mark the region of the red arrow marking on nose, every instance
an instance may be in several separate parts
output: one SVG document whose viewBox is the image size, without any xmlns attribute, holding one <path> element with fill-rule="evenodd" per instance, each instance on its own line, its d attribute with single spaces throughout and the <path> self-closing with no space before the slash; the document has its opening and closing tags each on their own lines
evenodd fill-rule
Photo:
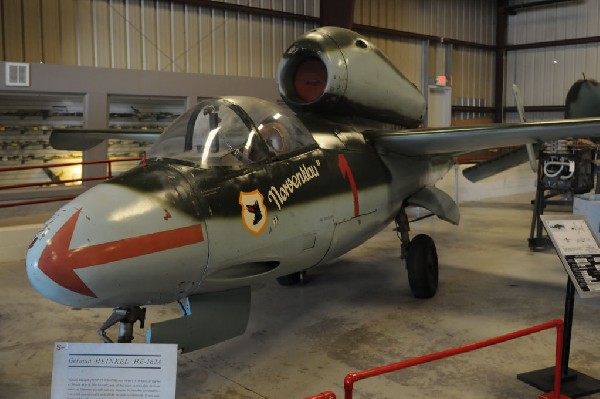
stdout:
<svg viewBox="0 0 600 399">
<path fill-rule="evenodd" d="M 185 246 L 204 241 L 201 225 L 197 225 L 143 235 L 111 242 L 73 249 L 69 249 L 71 241 L 81 210 L 79 210 L 62 226 L 48 242 L 42 253 L 38 262 L 39 269 L 43 271 L 46 275 L 58 284 L 72 291 L 91 297 L 96 297 L 95 293 L 83 282 L 75 272 L 76 269 L 99 265 Z"/>
</svg>

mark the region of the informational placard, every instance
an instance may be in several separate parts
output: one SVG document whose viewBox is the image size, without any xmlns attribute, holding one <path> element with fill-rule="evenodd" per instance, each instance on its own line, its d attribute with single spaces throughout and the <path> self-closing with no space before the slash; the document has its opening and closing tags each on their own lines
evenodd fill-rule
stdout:
<svg viewBox="0 0 600 399">
<path fill-rule="evenodd" d="M 600 247 L 591 230 L 584 216 L 580 215 L 540 215 L 541 219 L 570 278 L 582 298 L 600 296 Z"/>
<path fill-rule="evenodd" d="M 177 359 L 177 344 L 137 344 L 75 343 L 55 342 L 51 399 L 97 399 L 101 398 L 126 399 L 175 399 Z"/>
</svg>

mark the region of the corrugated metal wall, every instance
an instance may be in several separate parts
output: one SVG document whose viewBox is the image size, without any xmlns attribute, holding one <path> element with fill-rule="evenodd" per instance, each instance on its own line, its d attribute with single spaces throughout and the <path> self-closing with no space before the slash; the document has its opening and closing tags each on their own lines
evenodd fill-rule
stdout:
<svg viewBox="0 0 600 399">
<path fill-rule="evenodd" d="M 493 45 L 495 41 L 496 9 L 496 2 L 480 0 L 401 0 L 356 0 L 355 15 L 355 23 L 467 41 Z M 462 47 L 455 47 L 452 53 L 452 92 L 454 105 L 474 105 L 489 106 L 493 105 L 494 52 Z M 398 67 L 419 87 L 423 87 L 422 64 L 422 46 L 428 44 L 420 40 L 391 38 L 369 35 L 370 39 L 387 54 Z M 431 83 L 436 71 L 434 60 L 430 56 L 429 75 L 426 83 Z M 429 43 L 432 48 L 437 43 Z"/>
<path fill-rule="evenodd" d="M 72 65 L 231 75 L 236 76 L 273 77 L 276 66 L 282 53 L 296 36 L 315 27 L 313 23 L 295 21 L 274 17 L 250 15 L 246 13 L 152 0 L 2 0 L 0 10 L 0 60 L 11 61 L 38 62 Z M 319 0 L 229 0 L 224 2 L 318 17 Z"/>
<path fill-rule="evenodd" d="M 247 13 L 154 0 L 0 0 L 0 60 L 87 66 L 273 78 L 281 55 L 296 36 L 315 27 L 316 23 L 266 16 L 251 15 Z M 495 18 L 495 2 L 482 0 L 355 0 L 355 23 L 486 44 L 494 44 Z M 462 47 L 454 47 L 452 57 L 453 104 L 458 105 L 493 105 L 493 52 Z M 439 73 L 434 59 L 429 59 L 429 76 L 423 77 L 423 46 L 433 48 L 439 44 L 416 39 L 402 39 L 370 34 L 370 39 L 385 52 L 404 74 L 420 87 L 432 82 L 433 77 Z M 320 0 L 227 0 L 222 2 L 319 17 Z"/>
<path fill-rule="evenodd" d="M 481 0 L 376 0 L 355 0 L 355 22 L 366 25 L 371 25 L 393 29 L 413 32 L 487 44 L 494 44 L 495 11 L 496 5 L 495 1 Z"/>
<path fill-rule="evenodd" d="M 509 51 L 507 58 L 506 91 L 506 105 L 513 106 L 512 82 L 520 86 L 526 106 L 564 105 L 566 95 L 571 85 L 585 73 L 586 77 L 600 79 L 600 44 L 582 44 L 581 45 L 550 47 L 534 49 L 524 49 Z M 600 0 L 585 0 L 571 3 L 564 3 L 552 6 L 521 11 L 517 15 L 509 17 L 509 32 L 508 39 L 509 45 L 513 45 L 549 41 L 600 36 Z M 528 118 L 538 120 L 564 117 L 562 113 L 552 112 L 548 113 L 531 113 Z"/>
</svg>

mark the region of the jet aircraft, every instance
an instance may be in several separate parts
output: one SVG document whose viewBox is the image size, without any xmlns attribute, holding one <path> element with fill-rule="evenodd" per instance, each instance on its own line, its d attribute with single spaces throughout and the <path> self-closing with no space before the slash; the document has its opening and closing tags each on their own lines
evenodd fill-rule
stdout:
<svg viewBox="0 0 600 399">
<path fill-rule="evenodd" d="M 600 136 L 600 119 L 445 128 L 420 128 L 427 107 L 423 96 L 370 41 L 350 30 L 324 26 L 302 35 L 286 50 L 278 68 L 277 84 L 286 107 L 255 98 L 233 96 L 203 100 L 185 112 L 158 137 L 139 166 L 90 189 L 57 211 L 36 235 L 27 253 L 26 266 L 30 282 L 44 297 L 71 307 L 106 307 L 115 309 L 99 331 L 105 341 L 112 342 L 105 330 L 119 322 L 118 342 L 131 342 L 136 321 L 143 327 L 146 314 L 144 306 L 179 302 L 183 317 L 154 324 L 148 331 L 147 341 L 178 343 L 182 351 L 192 351 L 244 333 L 250 310 L 250 285 L 276 277 L 283 284 L 299 284 L 308 269 L 332 260 L 361 244 L 395 220 L 412 293 L 421 299 L 434 296 L 438 285 L 438 257 L 433 239 L 423 234 L 410 239 L 406 207 L 419 205 L 445 221 L 459 224 L 459 209 L 451 197 L 433 185 L 451 169 L 454 157 L 462 153 L 500 146 L 531 144 L 568 137 Z M 86 149 L 110 137 L 137 138 L 133 132 L 54 131 L 50 142 L 55 148 Z"/>
</svg>

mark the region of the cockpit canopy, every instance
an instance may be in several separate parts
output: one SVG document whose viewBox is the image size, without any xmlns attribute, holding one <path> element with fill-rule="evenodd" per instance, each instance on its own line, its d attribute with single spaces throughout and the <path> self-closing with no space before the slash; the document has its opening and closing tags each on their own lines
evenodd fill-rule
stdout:
<svg viewBox="0 0 600 399">
<path fill-rule="evenodd" d="M 172 158 L 190 161 L 198 164 L 203 167 L 220 166 L 238 166 L 262 161 L 270 158 L 279 157 L 294 153 L 301 149 L 317 144 L 308 130 L 290 111 L 270 102 L 250 97 L 229 97 L 204 100 L 188 110 L 169 126 L 148 152 L 148 158 Z"/>
</svg>

